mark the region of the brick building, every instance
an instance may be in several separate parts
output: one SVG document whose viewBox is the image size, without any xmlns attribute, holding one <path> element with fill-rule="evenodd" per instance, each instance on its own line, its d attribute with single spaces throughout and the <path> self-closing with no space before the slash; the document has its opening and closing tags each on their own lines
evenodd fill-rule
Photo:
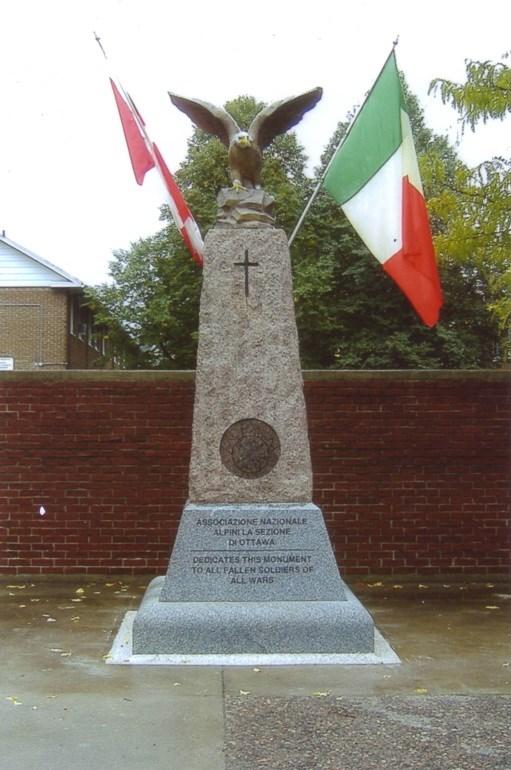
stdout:
<svg viewBox="0 0 511 770">
<path fill-rule="evenodd" d="M 0 237 L 0 370 L 48 370 L 102 368 L 111 368 L 111 357 L 105 328 L 95 324 L 93 315 L 84 300 L 84 284 L 66 272 L 10 240 L 2 233 Z"/>
</svg>

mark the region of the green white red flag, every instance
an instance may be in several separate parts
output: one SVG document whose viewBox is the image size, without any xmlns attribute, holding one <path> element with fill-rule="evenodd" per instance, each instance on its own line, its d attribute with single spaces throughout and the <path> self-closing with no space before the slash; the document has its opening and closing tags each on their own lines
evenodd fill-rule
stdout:
<svg viewBox="0 0 511 770">
<path fill-rule="evenodd" d="M 431 233 L 409 118 L 403 96 L 394 51 L 390 55 L 344 141 L 337 151 L 323 180 L 324 187 L 341 206 L 346 216 L 371 252 L 381 264 L 386 273 L 396 282 L 425 324 L 431 327 L 437 323 L 442 302 L 442 292 L 437 269 Z"/>
<path fill-rule="evenodd" d="M 203 265 L 204 245 L 199 229 L 190 211 L 182 194 L 164 160 L 156 144 L 149 138 L 145 124 L 133 101 L 127 92 L 110 77 L 110 80 L 124 133 L 135 177 L 138 184 L 142 185 L 147 171 L 156 168 L 165 186 L 167 194 L 167 201 L 176 225 L 192 257 L 199 265 Z"/>
</svg>

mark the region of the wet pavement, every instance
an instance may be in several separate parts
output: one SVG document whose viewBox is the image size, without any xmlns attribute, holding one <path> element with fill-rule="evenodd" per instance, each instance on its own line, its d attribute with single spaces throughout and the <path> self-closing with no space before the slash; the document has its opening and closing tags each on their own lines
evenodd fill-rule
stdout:
<svg viewBox="0 0 511 770">
<path fill-rule="evenodd" d="M 0 578 L 0 769 L 5 770 L 118 770 L 259 770 L 378 770 L 382 768 L 444 770 L 511 770 L 511 583 L 501 580 L 386 580 L 350 581 L 350 586 L 374 616 L 376 624 L 402 660 L 401 666 L 201 667 L 117 666 L 105 664 L 112 641 L 126 611 L 136 609 L 150 577 L 33 576 Z"/>
</svg>

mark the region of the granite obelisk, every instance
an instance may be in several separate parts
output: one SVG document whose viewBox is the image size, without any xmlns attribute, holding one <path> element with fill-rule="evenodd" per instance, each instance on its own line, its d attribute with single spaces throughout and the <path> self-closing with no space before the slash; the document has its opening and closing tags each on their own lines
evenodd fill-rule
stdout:
<svg viewBox="0 0 511 770">
<path fill-rule="evenodd" d="M 264 120 L 269 120 L 273 132 L 279 133 L 277 117 L 282 113 L 281 131 L 297 122 L 296 111 L 307 109 L 319 98 L 318 90 L 267 108 L 254 121 L 247 135 L 215 109 L 231 133 L 230 143 L 239 145 L 229 155 L 234 188 L 220 192 L 218 225 L 206 235 L 188 501 L 183 512 L 167 575 L 152 581 L 133 624 L 133 653 L 138 654 L 216 654 L 371 653 L 374 648 L 374 624 L 369 614 L 341 580 L 320 509 L 312 501 L 312 473 L 292 289 L 290 257 L 285 232 L 273 227 L 271 196 L 258 188 L 259 162 L 254 147 L 265 134 Z M 189 107 L 198 126 L 200 114 L 207 102 Z M 251 165 L 239 158 L 252 144 Z M 190 102 L 179 97 L 181 110 Z"/>
<path fill-rule="evenodd" d="M 375 631 L 370 616 L 341 581 L 320 509 L 312 503 L 312 475 L 293 300 L 289 253 L 284 232 L 273 228 L 216 227 L 207 235 L 201 307 L 189 492 L 166 578 L 157 578 L 149 588 L 133 625 L 133 653 L 213 654 L 228 653 L 339 653 L 372 652 Z"/>
</svg>

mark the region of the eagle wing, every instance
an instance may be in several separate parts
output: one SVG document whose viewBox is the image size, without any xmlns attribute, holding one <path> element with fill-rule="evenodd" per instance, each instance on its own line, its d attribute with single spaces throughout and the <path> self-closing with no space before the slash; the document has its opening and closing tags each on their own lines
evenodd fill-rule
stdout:
<svg viewBox="0 0 511 770">
<path fill-rule="evenodd" d="M 207 102 L 196 99 L 189 99 L 169 92 L 170 99 L 175 106 L 187 115 L 196 126 L 207 132 L 215 135 L 228 147 L 232 139 L 240 130 L 240 128 L 231 116 L 222 107 L 218 107 Z"/>
<path fill-rule="evenodd" d="M 322 96 L 322 88 L 318 87 L 300 95 L 281 100 L 265 107 L 254 119 L 249 129 L 249 134 L 252 139 L 262 149 L 269 145 L 276 136 L 287 131 L 300 122 L 304 114 L 315 106 Z"/>
</svg>

